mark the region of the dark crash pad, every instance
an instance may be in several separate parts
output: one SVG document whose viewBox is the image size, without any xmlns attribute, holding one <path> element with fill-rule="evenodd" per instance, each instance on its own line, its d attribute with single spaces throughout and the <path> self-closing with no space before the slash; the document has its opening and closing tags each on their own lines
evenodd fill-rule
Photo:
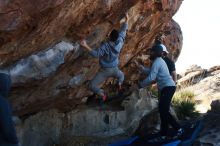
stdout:
<svg viewBox="0 0 220 146">
<path fill-rule="evenodd" d="M 130 92 L 119 92 L 117 93 L 116 93 L 112 95 L 108 95 L 107 101 L 103 102 L 101 99 L 97 99 L 97 96 L 95 95 L 89 96 L 86 102 L 86 105 L 90 107 L 98 108 L 102 110 L 109 110 L 107 109 L 115 110 L 113 109 L 118 110 L 122 110 L 125 108 L 121 106 L 122 101 L 127 98 L 130 94 Z"/>
<path fill-rule="evenodd" d="M 168 134 L 169 137 L 173 137 L 167 140 L 155 143 L 152 143 L 148 141 L 158 136 L 160 135 L 158 134 L 149 134 L 144 137 L 134 136 L 128 139 L 127 139 L 110 144 L 107 146 L 192 146 L 192 145 L 199 133 L 202 127 L 202 120 L 199 120 L 199 121 L 191 123 L 188 123 L 183 126 L 185 131 L 183 135 L 184 136 L 178 137 L 174 135 L 176 134 L 175 130 L 174 130 L 170 128 Z"/>
</svg>

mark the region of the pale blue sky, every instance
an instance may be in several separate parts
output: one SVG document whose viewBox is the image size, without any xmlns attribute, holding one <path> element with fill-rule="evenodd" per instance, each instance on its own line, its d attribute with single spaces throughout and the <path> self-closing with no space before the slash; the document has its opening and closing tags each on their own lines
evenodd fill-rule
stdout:
<svg viewBox="0 0 220 146">
<path fill-rule="evenodd" d="M 177 21 L 180 26 L 182 30 L 183 36 L 183 47 L 180 55 L 176 63 L 177 73 L 181 73 L 191 65 L 196 64 L 204 68 L 209 68 L 215 65 L 220 65 L 220 0 L 184 0 L 179 10 L 173 18 Z"/>
</svg>

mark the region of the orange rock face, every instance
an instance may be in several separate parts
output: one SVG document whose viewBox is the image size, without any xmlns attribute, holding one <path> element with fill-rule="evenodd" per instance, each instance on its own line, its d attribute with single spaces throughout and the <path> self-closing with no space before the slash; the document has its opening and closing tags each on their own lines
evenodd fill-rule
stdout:
<svg viewBox="0 0 220 146">
<path fill-rule="evenodd" d="M 21 62 L 34 54 L 47 50 L 61 41 L 66 40 L 71 43 L 77 44 L 84 37 L 92 47 L 97 47 L 102 42 L 113 28 L 118 28 L 120 20 L 123 18 L 125 12 L 128 12 L 130 17 L 128 34 L 122 51 L 120 57 L 120 67 L 125 72 L 127 84 L 131 84 L 136 81 L 136 70 L 132 65 L 132 61 L 137 60 L 147 64 L 148 61 L 148 50 L 152 45 L 155 38 L 159 36 L 164 38 L 164 43 L 170 52 L 170 57 L 176 60 L 182 48 L 182 35 L 181 30 L 178 24 L 171 19 L 181 5 L 181 1 L 177 0 L 97 0 L 47 0 L 19 0 L 9 1 L 0 0 L 0 61 L 2 70 L 12 68 Z M 78 107 L 83 104 L 82 98 L 91 94 L 87 88 L 87 83 L 95 74 L 98 70 L 99 66 L 96 59 L 92 58 L 86 52 L 73 50 L 64 54 L 64 61 L 51 72 L 39 78 L 37 73 L 35 78 L 30 77 L 27 81 L 17 82 L 13 86 L 12 92 L 10 99 L 13 105 L 15 111 L 18 115 L 22 116 L 38 112 L 38 111 L 53 108 L 57 108 L 63 111 L 68 111 Z M 35 66 L 29 63 L 29 68 L 36 69 Z M 70 87 L 70 80 L 77 83 Z M 53 63 L 53 61 L 46 64 L 49 66 Z M 38 69 L 42 67 L 38 64 Z M 27 76 L 25 74 L 19 76 Z"/>
</svg>

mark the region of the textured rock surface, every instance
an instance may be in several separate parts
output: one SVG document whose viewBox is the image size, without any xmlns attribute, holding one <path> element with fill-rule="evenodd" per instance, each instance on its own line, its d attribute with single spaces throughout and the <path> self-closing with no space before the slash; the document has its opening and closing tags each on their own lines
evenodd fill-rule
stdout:
<svg viewBox="0 0 220 146">
<path fill-rule="evenodd" d="M 192 66 L 192 68 L 188 69 L 183 77 L 178 80 L 178 81 L 182 87 L 184 91 L 185 90 L 191 91 L 196 95 L 195 99 L 197 103 L 197 110 L 203 113 L 207 112 L 211 107 L 210 106 L 211 102 L 215 100 L 220 99 L 220 66 L 216 66 L 211 68 L 207 70 L 203 69 L 200 67 L 196 66 Z"/>
<path fill-rule="evenodd" d="M 181 86 L 185 86 L 183 85 L 187 86 L 195 84 L 201 81 L 205 76 L 207 72 L 207 70 L 206 69 L 202 69 L 200 66 L 196 65 L 191 65 L 193 66 L 189 66 L 191 67 L 189 68 L 183 73 L 182 74 L 181 76 L 180 74 L 180 80 L 179 78 L 178 82 Z"/>
<path fill-rule="evenodd" d="M 111 30 L 119 27 L 119 22 L 127 10 L 131 18 L 129 22 L 129 30 L 125 45 L 120 57 L 120 66 L 124 71 L 126 75 L 126 82 L 133 82 L 133 75 L 131 61 L 135 59 L 140 59 L 147 64 L 147 51 L 157 36 L 165 37 L 164 42 L 169 49 L 174 60 L 177 59 L 182 47 L 182 36 L 180 28 L 172 19 L 172 17 L 178 9 L 182 1 L 176 0 L 160 0 L 156 1 L 150 0 L 95 0 L 97 1 L 89 0 L 84 1 L 80 0 L 56 0 L 52 1 L 34 0 L 22 0 L 6 1 L 0 0 L 0 61 L 1 69 L 8 71 L 12 76 L 14 85 L 10 99 L 13 104 L 15 112 L 20 116 L 29 115 L 44 110 L 55 108 L 64 111 L 69 111 L 78 107 L 78 105 L 83 104 L 82 98 L 91 94 L 87 89 L 87 81 L 94 76 L 98 69 L 97 59 L 92 58 L 81 50 L 77 42 L 82 38 L 86 38 L 90 45 L 97 47 Z M 59 43 L 66 43 L 64 45 Z"/>
<path fill-rule="evenodd" d="M 204 123 L 203 127 L 204 127 L 195 145 L 196 146 L 219 146 L 220 144 L 220 139 L 219 134 L 220 126 L 219 122 L 220 122 L 220 104 L 220 100 L 216 100 L 212 102 L 211 106 L 211 110 L 207 112 L 207 114 L 204 119 Z"/>
<path fill-rule="evenodd" d="M 137 130 L 139 123 L 142 118 L 150 113 L 156 109 L 157 105 L 157 99 L 150 96 L 146 96 L 146 90 L 141 90 L 134 93 L 125 100 L 122 104 L 125 110 L 110 111 L 107 106 L 104 110 L 99 111 L 97 108 L 83 109 L 74 110 L 70 112 L 66 113 L 62 113 L 56 110 L 51 110 L 43 112 L 39 112 L 38 114 L 31 116 L 18 125 L 17 129 L 20 141 L 23 146 L 53 146 L 54 144 L 74 146 L 78 144 L 89 146 L 92 142 L 93 144 L 102 146 L 107 144 L 116 138 L 119 138 L 118 134 L 125 137 L 132 134 Z M 158 115 L 154 112 L 153 116 L 155 120 L 153 121 L 158 121 Z M 151 126 L 155 125 L 156 123 L 151 122 Z"/>
</svg>

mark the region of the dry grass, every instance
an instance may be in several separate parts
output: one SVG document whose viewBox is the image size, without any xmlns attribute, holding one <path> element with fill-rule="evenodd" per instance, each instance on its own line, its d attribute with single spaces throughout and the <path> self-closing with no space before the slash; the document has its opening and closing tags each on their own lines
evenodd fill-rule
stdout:
<svg viewBox="0 0 220 146">
<path fill-rule="evenodd" d="M 174 96 L 173 99 L 172 103 L 173 103 L 174 108 L 179 119 L 183 120 L 197 117 L 199 115 L 195 108 L 196 104 L 194 97 L 195 97 L 194 93 L 190 91 L 177 91 Z"/>
</svg>

